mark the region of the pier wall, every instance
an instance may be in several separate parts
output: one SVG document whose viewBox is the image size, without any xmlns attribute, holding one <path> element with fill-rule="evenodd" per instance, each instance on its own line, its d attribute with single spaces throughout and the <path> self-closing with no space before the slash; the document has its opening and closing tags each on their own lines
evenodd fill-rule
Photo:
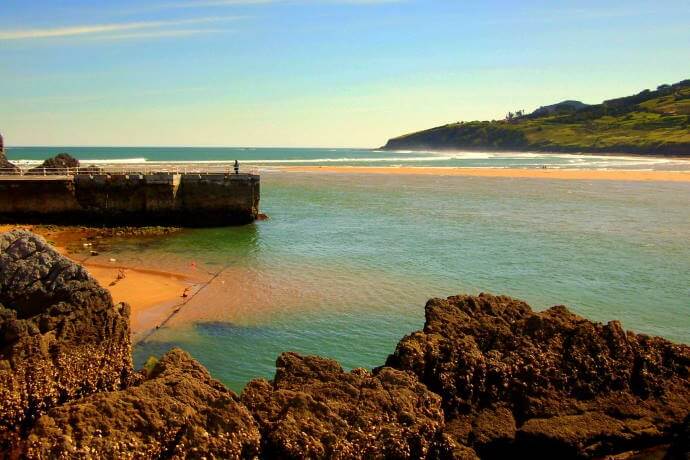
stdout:
<svg viewBox="0 0 690 460">
<path fill-rule="evenodd" d="M 146 174 L 81 174 L 73 176 L 46 176 L 0 177 L 0 219 L 6 221 L 21 221 L 45 223 L 175 225 L 194 227 L 231 225 L 248 223 L 255 220 L 259 212 L 260 192 L 260 179 L 258 175 L 246 174 L 192 174 L 152 173 Z"/>
</svg>

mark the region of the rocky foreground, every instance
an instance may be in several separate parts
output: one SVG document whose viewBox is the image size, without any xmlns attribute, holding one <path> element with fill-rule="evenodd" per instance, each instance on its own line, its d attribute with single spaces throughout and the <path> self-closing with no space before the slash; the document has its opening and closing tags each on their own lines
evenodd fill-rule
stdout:
<svg viewBox="0 0 690 460">
<path fill-rule="evenodd" d="M 144 372 L 132 369 L 127 305 L 114 305 L 109 295 L 81 268 L 58 254 L 38 236 L 15 230 L 0 237 L 0 458 L 426 458 L 430 459 L 515 458 L 589 458 L 622 454 L 629 458 L 690 458 L 690 347 L 624 331 L 618 323 L 597 324 L 576 316 L 561 306 L 536 314 L 524 302 L 485 294 L 432 300 L 427 304 L 425 329 L 404 338 L 384 366 L 371 371 L 357 369 L 346 373 L 336 361 L 287 353 L 279 356 L 274 380 L 254 380 L 239 396 L 225 387 L 183 351 L 172 350 Z"/>
</svg>

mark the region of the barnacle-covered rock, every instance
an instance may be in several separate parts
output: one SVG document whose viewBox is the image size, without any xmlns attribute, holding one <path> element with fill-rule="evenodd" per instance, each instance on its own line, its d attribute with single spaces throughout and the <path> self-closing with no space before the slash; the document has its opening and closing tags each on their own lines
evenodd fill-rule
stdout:
<svg viewBox="0 0 690 460">
<path fill-rule="evenodd" d="M 33 458 L 150 458 L 214 458 L 233 459 L 254 458 L 259 454 L 260 438 L 258 427 L 249 411 L 240 403 L 237 395 L 209 376 L 207 370 L 182 350 L 174 349 L 165 355 L 155 366 L 145 382 L 120 391 L 99 393 L 52 409 L 38 421 L 28 437 L 25 449 L 26 455 Z"/>
<path fill-rule="evenodd" d="M 132 376 L 129 318 L 129 306 L 122 304 L 114 304 L 110 295 L 80 266 L 59 254 L 40 237 L 26 231 L 12 231 L 0 235 L 0 447 L 9 449 L 16 445 L 17 434 L 25 430 L 44 412 L 52 407 L 97 391 L 117 390 L 126 385 Z"/>
<path fill-rule="evenodd" d="M 675 344 L 663 339 L 625 332 L 617 321 L 602 325 L 574 315 L 561 305 L 537 314 L 523 301 L 483 294 L 477 297 L 462 296 L 430 300 L 426 306 L 426 321 L 424 329 L 403 339 L 387 362 L 388 366 L 413 372 L 431 390 L 442 396 L 447 425 L 444 433 L 459 444 L 472 447 L 483 457 L 524 454 L 532 457 L 588 457 L 621 452 L 663 443 L 672 439 L 678 426 L 690 412 L 690 347 Z"/>
<path fill-rule="evenodd" d="M 263 438 L 263 453 L 266 458 L 296 459 L 309 458 L 349 459 L 354 458 L 424 458 L 433 450 L 443 425 L 443 417 L 438 396 L 428 391 L 412 374 L 388 368 L 381 369 L 375 374 L 359 369 L 346 373 L 336 361 L 318 357 L 305 357 L 292 353 L 285 353 L 278 358 L 276 375 L 274 381 L 256 380 L 248 385 L 242 394 L 242 400 L 259 422 Z"/>
</svg>

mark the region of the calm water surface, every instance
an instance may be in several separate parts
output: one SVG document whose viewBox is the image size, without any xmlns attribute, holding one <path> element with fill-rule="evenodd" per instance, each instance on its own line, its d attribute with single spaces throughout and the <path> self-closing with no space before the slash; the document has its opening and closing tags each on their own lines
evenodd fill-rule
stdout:
<svg viewBox="0 0 690 460">
<path fill-rule="evenodd" d="M 135 348 L 138 365 L 150 354 L 160 354 L 174 345 L 183 346 L 231 388 L 240 389 L 251 377 L 272 377 L 276 355 L 288 350 L 334 357 L 347 368 L 380 366 L 402 336 L 423 326 L 423 307 L 428 298 L 486 291 L 520 297 L 539 309 L 564 303 L 578 313 L 599 321 L 620 319 L 625 327 L 690 343 L 690 183 L 519 180 L 495 178 L 280 173 L 265 173 L 262 178 L 262 208 L 272 219 L 242 228 L 189 230 L 164 240 L 124 241 L 112 247 L 120 260 L 183 272 L 195 264 L 202 270 L 221 274 L 183 309 L 175 320 Z"/>
<path fill-rule="evenodd" d="M 539 167 L 591 169 L 688 169 L 688 161 L 655 158 L 509 153 L 482 153 L 384 152 L 364 150 L 293 149 L 182 149 L 44 148 L 10 149 L 9 158 L 29 166 L 60 151 L 69 151 L 86 163 L 179 164 L 235 160 L 258 165 L 262 170 L 262 208 L 272 219 L 241 228 L 189 230 L 170 238 L 115 242 L 106 259 L 116 252 L 118 260 L 156 269 L 218 276 L 169 323 L 134 348 L 138 366 L 151 354 L 160 355 L 172 346 L 181 346 L 206 365 L 216 377 L 238 391 L 252 377 L 272 377 L 277 354 L 289 350 L 336 358 L 347 368 L 380 366 L 402 336 L 423 326 L 423 307 L 428 298 L 486 291 L 522 298 L 538 309 L 565 303 L 577 313 L 599 321 L 621 320 L 625 327 L 690 344 L 690 183 L 532 180 L 497 178 L 273 172 L 274 164 L 491 167 Z"/>
</svg>

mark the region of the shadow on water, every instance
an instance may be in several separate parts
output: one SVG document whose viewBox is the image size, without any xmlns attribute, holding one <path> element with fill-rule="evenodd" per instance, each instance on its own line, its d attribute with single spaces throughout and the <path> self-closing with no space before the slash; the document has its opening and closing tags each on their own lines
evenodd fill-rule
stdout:
<svg viewBox="0 0 690 460">
<path fill-rule="evenodd" d="M 306 355 L 319 355 L 337 360 L 346 369 L 360 367 L 371 368 L 384 364 L 387 355 L 393 352 L 398 341 L 410 330 L 421 328 L 424 320 L 420 317 L 391 321 L 391 316 L 385 312 L 377 313 L 366 312 L 354 315 L 321 313 L 317 315 L 306 315 L 297 320 L 268 325 L 250 325 L 246 326 L 224 322 L 199 322 L 186 330 L 164 331 L 169 333 L 157 340 L 138 344 L 134 350 L 135 365 L 139 369 L 149 356 L 159 356 L 176 346 L 184 349 L 208 368 L 212 375 L 234 390 L 239 391 L 251 380 L 257 378 L 273 379 L 276 358 L 283 352 L 296 352 Z"/>
<path fill-rule="evenodd" d="M 150 356 L 161 356 L 174 347 L 182 348 L 204 364 L 211 372 L 214 377 L 219 379 L 235 391 L 241 391 L 245 384 L 254 378 L 272 378 L 275 367 L 275 359 L 286 350 L 295 351 L 309 349 L 299 342 L 300 335 L 304 341 L 305 335 L 294 330 L 275 327 L 245 326 L 221 322 L 202 322 L 194 325 L 193 330 L 186 335 L 179 330 L 174 336 L 180 340 L 149 341 L 136 345 L 133 355 L 136 368 L 141 368 Z"/>
</svg>

